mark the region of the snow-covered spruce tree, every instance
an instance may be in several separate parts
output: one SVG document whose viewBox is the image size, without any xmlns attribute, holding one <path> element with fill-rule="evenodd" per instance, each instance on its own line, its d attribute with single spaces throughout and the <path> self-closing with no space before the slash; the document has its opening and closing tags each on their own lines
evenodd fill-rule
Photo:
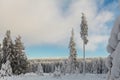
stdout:
<svg viewBox="0 0 120 80">
<path fill-rule="evenodd" d="M 38 64 L 37 70 L 36 73 L 37 74 L 41 76 L 43 76 L 43 68 L 41 64 Z"/>
<path fill-rule="evenodd" d="M 17 74 L 18 75 L 22 73 L 26 73 L 26 71 L 28 67 L 28 63 L 26 55 L 25 55 L 23 43 L 21 42 L 21 38 L 22 37 L 18 36 L 15 41 L 13 52 L 13 56 L 14 55 L 12 59 L 11 65 L 13 70 L 13 74 Z"/>
<path fill-rule="evenodd" d="M 95 57 L 95 59 L 93 59 L 92 64 L 92 73 L 97 74 L 98 65 L 98 61 Z"/>
<path fill-rule="evenodd" d="M 79 74 L 80 72 L 79 67 L 76 67 L 76 69 L 75 74 Z"/>
<path fill-rule="evenodd" d="M 86 61 L 86 70 L 85 68 L 86 72 L 87 73 L 91 73 L 92 65 L 90 61 Z"/>
<path fill-rule="evenodd" d="M 8 61 L 7 59 L 6 63 L 3 63 L 0 71 L 0 77 L 9 76 L 13 75 L 12 74 L 12 69 L 10 63 L 9 59 Z"/>
<path fill-rule="evenodd" d="M 74 30 L 72 28 L 71 34 L 69 46 L 70 51 L 70 55 L 68 60 L 69 62 L 68 61 L 69 65 L 67 66 L 70 66 L 70 72 L 68 73 L 75 73 L 76 70 L 77 60 L 76 58 L 77 56 L 75 45 L 76 45 L 74 39 Z"/>
<path fill-rule="evenodd" d="M 6 74 L 9 76 L 13 75 L 12 74 L 12 68 L 9 60 L 7 60 L 5 64 L 6 66 Z"/>
<path fill-rule="evenodd" d="M 60 66 L 56 67 L 55 65 L 55 70 L 53 75 L 56 79 L 57 78 L 61 77 L 61 73 Z"/>
<path fill-rule="evenodd" d="M 102 58 L 98 58 L 98 64 L 97 73 L 100 74 L 102 73 Z"/>
<path fill-rule="evenodd" d="M 10 60 L 10 63 L 12 61 L 12 57 L 13 57 L 12 55 L 13 51 L 12 53 L 13 48 L 13 45 L 10 33 L 10 30 L 7 30 L 5 37 L 3 40 L 3 48 L 2 46 L 3 56 L 1 62 L 4 63 L 6 63 L 7 60 Z"/>
<path fill-rule="evenodd" d="M 3 63 L 1 67 L 0 73 L 0 77 L 2 77 L 6 76 L 6 69 L 5 71 L 6 67 L 4 63 Z"/>
<path fill-rule="evenodd" d="M 106 74 L 108 71 L 108 70 L 105 64 L 105 59 L 107 58 L 103 59 L 102 68 L 102 74 Z"/>
<path fill-rule="evenodd" d="M 83 64 L 81 60 L 79 63 L 79 70 L 81 74 L 83 71 Z"/>
<path fill-rule="evenodd" d="M 71 62 L 69 58 L 67 61 L 66 59 L 66 64 L 67 64 L 66 68 L 65 73 L 70 74 L 71 68 Z"/>
<path fill-rule="evenodd" d="M 102 60 L 102 65 L 101 63 L 102 69 L 102 74 L 106 74 L 108 71 L 108 70 L 105 64 L 105 59 L 107 58 L 101 58 Z"/>
<path fill-rule="evenodd" d="M 67 63 L 65 59 L 62 63 L 61 72 L 64 76 L 66 73 Z"/>
<path fill-rule="evenodd" d="M 107 50 L 109 54 L 110 52 L 110 54 L 107 59 L 106 62 L 107 65 L 105 66 L 107 66 L 109 70 L 108 75 L 108 80 L 110 79 L 111 80 L 117 80 L 115 79 L 120 78 L 120 16 L 115 22 L 115 23 L 112 29 L 110 37 L 108 43 Z"/>
</svg>

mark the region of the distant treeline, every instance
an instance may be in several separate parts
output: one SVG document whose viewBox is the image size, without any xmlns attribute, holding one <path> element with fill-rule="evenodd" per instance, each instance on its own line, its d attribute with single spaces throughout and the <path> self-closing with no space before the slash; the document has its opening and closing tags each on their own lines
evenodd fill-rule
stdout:
<svg viewBox="0 0 120 80">
<path fill-rule="evenodd" d="M 63 58 L 65 59 L 33 59 L 29 60 L 30 64 L 29 69 L 28 71 L 32 72 L 36 72 L 38 64 L 41 63 L 42 67 L 43 67 L 43 71 L 46 73 L 53 73 L 55 70 L 55 66 L 60 66 L 62 70 L 63 65 L 65 68 L 67 64 L 68 65 L 66 62 L 67 62 L 67 59 Z M 105 58 L 87 58 L 86 61 L 86 73 L 100 74 L 104 74 L 108 72 L 108 70 L 105 65 Z M 79 69 L 77 69 L 79 73 L 82 73 L 83 71 L 82 72 L 83 68 L 83 62 L 81 61 L 84 61 L 80 58 L 81 59 L 77 59 L 77 68 Z"/>
</svg>

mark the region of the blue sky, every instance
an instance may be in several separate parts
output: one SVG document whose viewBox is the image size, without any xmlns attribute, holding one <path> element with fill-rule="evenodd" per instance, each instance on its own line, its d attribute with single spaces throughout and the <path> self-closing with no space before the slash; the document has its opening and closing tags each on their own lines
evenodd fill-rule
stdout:
<svg viewBox="0 0 120 80">
<path fill-rule="evenodd" d="M 110 54 L 106 52 L 106 48 L 110 33 L 111 30 L 115 20 L 119 14 L 119 4 L 118 0 L 17 0 L 19 1 L 13 0 L 8 1 L 2 0 L 0 0 L 0 35 L 1 41 L 2 41 L 4 34 L 7 29 L 11 29 L 13 40 L 17 35 L 21 35 L 22 37 L 23 42 L 26 48 L 25 52 L 27 53 L 28 58 L 35 58 L 64 57 L 68 57 L 69 55 L 69 49 L 68 47 L 71 33 L 71 29 L 74 28 L 76 46 L 78 57 L 82 57 L 82 41 L 80 38 L 80 33 L 79 35 L 80 29 L 81 13 L 84 12 L 87 18 L 89 31 L 89 37 L 88 35 L 89 42 L 87 46 L 86 47 L 86 57 L 105 57 Z"/>
</svg>

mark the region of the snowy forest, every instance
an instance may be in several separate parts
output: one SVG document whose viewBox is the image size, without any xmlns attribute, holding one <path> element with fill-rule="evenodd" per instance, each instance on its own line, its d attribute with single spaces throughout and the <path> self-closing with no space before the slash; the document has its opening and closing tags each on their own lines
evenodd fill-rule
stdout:
<svg viewBox="0 0 120 80">
<path fill-rule="evenodd" d="M 76 43 L 74 39 L 74 29 L 72 28 L 68 47 L 69 49 L 69 54 L 68 58 L 60 59 L 28 59 L 26 54 L 25 52 L 25 48 L 23 43 L 21 40 L 22 37 L 19 34 L 13 42 L 13 40 L 11 36 L 11 31 L 9 30 L 6 31 L 5 36 L 3 39 L 2 43 L 0 45 L 0 78 L 4 80 L 5 79 L 8 77 L 11 78 L 11 76 L 21 76 L 25 75 L 29 77 L 31 75 L 35 77 L 35 75 L 40 77 L 41 76 L 48 76 L 49 74 L 49 77 L 52 76 L 55 78 L 59 78 L 63 76 L 65 77 L 68 75 L 79 75 L 84 74 L 82 77 L 86 75 L 89 76 L 91 76 L 87 74 L 93 74 L 97 75 L 97 78 L 99 77 L 98 75 L 103 75 L 103 79 L 111 80 L 115 80 L 119 78 L 119 57 L 119 43 L 118 45 L 120 38 L 119 31 L 117 31 L 118 29 L 115 24 L 115 26 L 112 30 L 112 31 L 107 48 L 108 53 L 110 53 L 110 55 L 108 57 L 104 58 L 100 57 L 96 58 L 86 58 L 86 60 L 84 55 L 84 58 L 78 58 L 77 55 Z M 83 52 L 84 50 L 85 52 L 85 46 L 88 42 L 87 36 L 88 34 L 86 33 L 88 28 L 84 28 L 84 26 L 88 26 L 87 25 L 84 15 L 82 15 L 83 20 L 82 21 L 81 23 L 85 23 L 81 25 L 81 30 L 85 31 L 86 32 L 81 32 L 81 36 L 83 40 L 84 46 Z M 104 76 L 107 74 L 107 77 Z M 117 38 L 115 36 L 116 34 Z"/>
<path fill-rule="evenodd" d="M 28 71 L 32 72 L 36 72 L 37 70 L 37 68 L 40 62 L 43 68 L 43 72 L 48 73 L 53 73 L 55 71 L 55 67 L 56 67 L 60 66 L 61 72 L 65 74 L 65 73 L 68 74 L 69 73 L 68 69 L 69 71 L 69 65 L 71 64 L 69 64 L 67 59 L 52 59 L 53 61 L 48 60 L 50 59 L 42 59 L 44 60 L 38 59 L 33 59 L 29 60 L 29 61 L 31 65 L 30 66 L 30 70 Z M 107 58 L 87 58 L 86 61 L 86 70 L 85 68 L 86 72 L 86 73 L 101 74 L 106 74 L 108 71 L 107 67 L 105 65 L 105 59 Z M 75 74 L 76 73 L 82 74 L 83 70 L 83 60 L 78 58 L 77 61 L 76 70 Z"/>
<path fill-rule="evenodd" d="M 54 73 L 57 67 L 58 69 L 59 67 L 60 72 L 65 75 L 65 74 L 78 73 L 82 73 L 83 71 L 83 60 L 81 58 L 77 58 L 76 54 L 77 55 L 75 47 L 75 43 L 73 39 L 74 39 L 74 33 L 72 29 L 69 47 L 71 52 L 70 53 L 70 57 L 69 55 L 68 59 L 53 59 L 53 61 L 49 61 L 49 58 L 48 61 L 44 59 L 43 60 L 39 59 L 35 60 L 33 59 L 31 60 L 27 59 L 27 57 L 24 50 L 25 50 L 25 48 L 21 40 L 21 36 L 16 37 L 15 41 L 13 42 L 11 37 L 11 33 L 10 30 L 7 30 L 4 38 L 0 48 L 0 63 L 1 61 L 0 70 L 1 68 L 0 72 L 1 76 L 5 76 L 9 75 L 11 76 L 12 74 L 17 75 L 24 74 L 30 72 L 38 73 L 39 69 L 42 69 L 42 73 Z M 86 60 L 86 73 L 100 74 L 104 74 L 107 73 L 108 70 L 105 65 L 105 58 L 89 58 L 87 59 Z M 7 75 L 6 73 L 7 71 Z"/>
<path fill-rule="evenodd" d="M 110 36 L 109 43 L 107 47 L 107 51 L 111 54 L 106 58 L 99 57 L 97 58 L 78 58 L 77 55 L 76 44 L 74 38 L 74 29 L 72 29 L 69 44 L 69 54 L 68 58 L 64 59 L 52 59 L 54 60 L 48 59 L 28 59 L 25 52 L 25 48 L 22 41 L 21 42 L 21 37 L 19 34 L 13 42 L 13 39 L 11 37 L 11 31 L 9 30 L 6 31 L 5 36 L 3 39 L 2 43 L 0 45 L 0 78 L 4 80 L 6 78 L 11 76 L 20 75 L 24 75 L 31 76 L 29 75 L 43 76 L 46 74 L 50 76 L 52 75 L 55 78 L 60 78 L 61 76 L 70 75 L 79 75 L 84 73 L 87 74 L 100 74 L 104 76 L 107 74 L 107 79 L 107 80 L 111 79 L 112 80 L 119 78 L 119 72 L 115 69 L 119 69 L 119 59 L 118 55 L 119 51 L 119 44 L 117 48 L 116 46 L 119 41 L 117 40 L 120 40 L 120 35 L 118 34 L 117 36 L 116 43 L 113 35 Z M 87 37 L 83 37 L 83 42 L 85 39 L 85 45 L 88 42 Z M 113 32 L 116 31 L 116 26 L 115 29 L 112 30 L 112 34 L 117 34 L 117 33 Z M 104 80 L 106 77 L 103 77 Z M 99 77 L 98 75 L 97 77 Z M 84 24 L 84 21 L 83 22 Z"/>
<path fill-rule="evenodd" d="M 69 44 L 69 48 L 70 52 L 68 59 L 60 59 L 52 61 L 44 62 L 45 61 L 40 61 L 40 59 L 36 60 L 30 60 L 30 70 L 28 70 L 34 72 L 36 71 L 39 64 L 40 63 L 43 68 L 43 72 L 48 73 L 52 73 L 54 72 L 56 67 L 60 68 L 60 72 L 64 74 L 79 73 L 83 73 L 83 59 L 81 59 L 77 58 L 77 51 L 75 47 L 75 43 L 76 44 L 74 40 L 74 31 L 72 28 L 71 35 Z M 87 73 L 100 74 L 104 74 L 108 72 L 108 70 L 106 66 L 105 65 L 105 58 L 87 58 L 85 64 L 86 62 L 85 72 Z"/>
<path fill-rule="evenodd" d="M 120 18 L 119 14 L 120 0 L 0 0 L 0 58 L 0 80 L 120 80 Z"/>
</svg>

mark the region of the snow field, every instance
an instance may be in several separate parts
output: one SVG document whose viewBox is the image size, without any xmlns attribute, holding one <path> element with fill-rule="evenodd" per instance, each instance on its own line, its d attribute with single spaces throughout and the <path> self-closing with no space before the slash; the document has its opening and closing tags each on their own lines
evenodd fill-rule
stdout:
<svg viewBox="0 0 120 80">
<path fill-rule="evenodd" d="M 63 76 L 62 74 L 62 76 L 57 78 L 58 77 L 53 77 L 53 75 L 50 76 L 49 74 L 43 74 L 46 76 L 40 76 L 33 73 L 31 74 L 22 75 L 18 76 L 6 77 L 3 79 L 2 77 L 0 80 L 106 80 L 106 74 L 87 74 L 84 76 L 81 74 L 75 74 L 67 75 Z"/>
</svg>

